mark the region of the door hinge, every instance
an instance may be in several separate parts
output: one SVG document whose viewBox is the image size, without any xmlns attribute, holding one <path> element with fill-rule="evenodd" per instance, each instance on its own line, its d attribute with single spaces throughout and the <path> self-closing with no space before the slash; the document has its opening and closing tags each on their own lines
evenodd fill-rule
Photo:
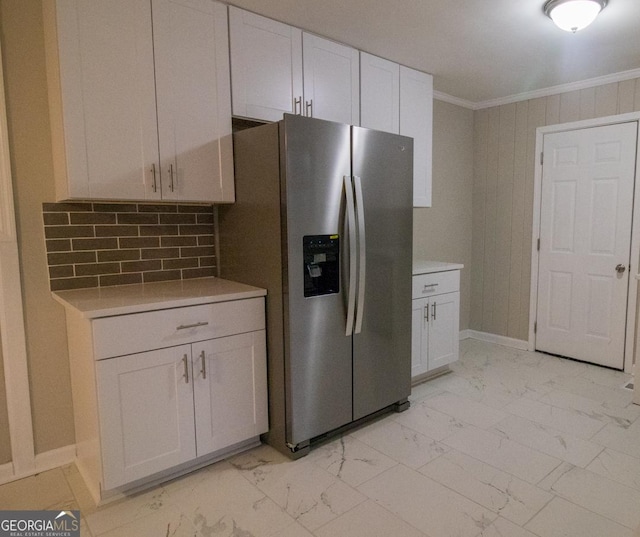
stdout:
<svg viewBox="0 0 640 537">
<path fill-rule="evenodd" d="M 534 334 L 538 333 L 537 332 L 537 322 L 534 322 Z"/>
<path fill-rule="evenodd" d="M 540 251 L 540 238 L 538 238 L 537 241 L 537 251 Z"/>
<path fill-rule="evenodd" d="M 542 151 L 540 154 L 540 165 L 543 165 L 544 158 L 544 154 Z"/>
</svg>

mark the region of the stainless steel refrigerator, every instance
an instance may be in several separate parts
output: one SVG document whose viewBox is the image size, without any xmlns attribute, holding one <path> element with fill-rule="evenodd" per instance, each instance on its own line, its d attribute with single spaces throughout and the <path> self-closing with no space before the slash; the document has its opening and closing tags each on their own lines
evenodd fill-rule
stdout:
<svg viewBox="0 0 640 537">
<path fill-rule="evenodd" d="M 412 138 L 299 116 L 285 115 L 282 121 L 234 133 L 236 204 L 218 207 L 220 276 L 266 288 L 270 430 L 265 439 L 280 450 L 295 457 L 307 453 L 311 442 L 342 427 L 389 408 L 404 410 L 410 390 L 412 244 L 412 182 L 413 142 Z"/>
</svg>

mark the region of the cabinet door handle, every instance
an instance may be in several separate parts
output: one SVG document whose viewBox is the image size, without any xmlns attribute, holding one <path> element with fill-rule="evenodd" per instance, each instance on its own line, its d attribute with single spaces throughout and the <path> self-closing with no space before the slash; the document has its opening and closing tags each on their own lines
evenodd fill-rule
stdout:
<svg viewBox="0 0 640 537">
<path fill-rule="evenodd" d="M 204 350 L 200 353 L 201 361 L 201 368 L 202 378 L 206 380 L 206 361 L 205 352 Z"/>
<path fill-rule="evenodd" d="M 302 115 L 302 96 L 301 96 L 296 99 L 294 96 L 294 101 L 293 114 L 296 115 Z"/>
<path fill-rule="evenodd" d="M 169 167 L 169 180 L 170 178 L 169 188 L 171 192 L 174 192 L 174 168 L 173 164 L 170 164 Z"/>
<path fill-rule="evenodd" d="M 185 325 L 180 325 L 176 327 L 176 330 L 182 330 L 206 326 L 210 323 L 208 322 L 196 322 L 196 323 Z"/>
<path fill-rule="evenodd" d="M 157 184 L 156 167 L 155 163 L 152 163 L 151 167 L 152 181 L 152 191 L 157 194 Z"/>
<path fill-rule="evenodd" d="M 432 315 L 432 319 L 435 321 L 437 317 L 437 304 L 435 301 L 432 306 L 432 311 L 433 311 Z"/>
<path fill-rule="evenodd" d="M 313 101 L 312 99 L 309 101 L 305 101 L 306 115 L 308 117 L 313 117 Z"/>
<path fill-rule="evenodd" d="M 185 383 L 188 384 L 189 382 L 189 373 L 188 362 L 188 358 L 187 354 L 184 354 L 183 358 L 184 372 Z"/>
<path fill-rule="evenodd" d="M 424 309 L 424 318 L 427 324 L 428 322 L 429 324 L 429 305 L 427 304 Z"/>
</svg>

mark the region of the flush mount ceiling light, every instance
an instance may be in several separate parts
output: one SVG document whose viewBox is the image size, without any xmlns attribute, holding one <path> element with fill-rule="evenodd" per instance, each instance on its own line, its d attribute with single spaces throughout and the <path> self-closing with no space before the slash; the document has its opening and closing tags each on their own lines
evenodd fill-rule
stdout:
<svg viewBox="0 0 640 537">
<path fill-rule="evenodd" d="M 552 19 L 555 24 L 560 28 L 566 31 L 574 33 L 586 27 L 592 23 L 600 12 L 607 4 L 609 0 L 548 0 L 545 4 L 543 9 L 545 14 Z"/>
</svg>

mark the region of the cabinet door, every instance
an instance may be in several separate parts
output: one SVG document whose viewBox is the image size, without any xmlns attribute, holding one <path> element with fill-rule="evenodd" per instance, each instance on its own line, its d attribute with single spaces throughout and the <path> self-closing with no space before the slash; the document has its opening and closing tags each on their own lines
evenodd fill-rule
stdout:
<svg viewBox="0 0 640 537">
<path fill-rule="evenodd" d="M 97 381 L 101 442 L 103 458 L 103 488 L 111 489 L 190 460 L 196 456 L 191 365 L 191 346 L 176 347 L 104 360 L 97 362 Z"/>
<path fill-rule="evenodd" d="M 429 304 L 431 317 L 429 322 L 428 363 L 430 370 L 446 365 L 458 359 L 459 339 L 459 292 L 436 295 L 430 299 Z"/>
<path fill-rule="evenodd" d="M 361 123 L 359 124 L 363 127 L 399 134 L 400 83 L 400 66 L 396 63 L 362 52 L 360 53 Z"/>
<path fill-rule="evenodd" d="M 231 134 L 231 105 L 228 50 L 228 36 L 226 6 L 210 0 L 153 0 L 153 27 L 158 113 L 158 126 L 161 166 L 162 199 L 169 200 L 212 202 L 230 202 L 234 200 Z"/>
<path fill-rule="evenodd" d="M 414 299 L 412 302 L 412 378 L 427 372 L 429 368 L 428 361 L 429 331 L 429 303 L 428 299 Z"/>
<path fill-rule="evenodd" d="M 152 166 L 158 166 L 158 146 L 150 0 L 115 0 L 109 3 L 90 0 L 48 0 L 44 3 L 45 27 L 49 33 L 47 41 L 48 78 L 50 87 L 52 127 L 55 158 L 56 194 L 58 199 L 113 199 L 134 200 L 157 199 L 161 196 L 158 188 L 154 193 Z"/>
<path fill-rule="evenodd" d="M 303 64 L 304 82 L 304 109 L 303 114 L 312 117 L 348 124 L 359 125 L 359 55 L 358 51 L 350 47 L 309 34 L 303 33 L 303 42 L 304 60 Z"/>
<path fill-rule="evenodd" d="M 267 431 L 268 427 L 265 330 L 261 330 L 207 341 L 193 345 L 194 373 L 194 393 L 197 441 L 197 455 L 201 456 L 251 438 Z"/>
<path fill-rule="evenodd" d="M 432 203 L 432 137 L 433 93 L 433 79 L 431 75 L 400 66 L 400 134 L 414 138 L 414 207 L 430 207 Z"/>
<path fill-rule="evenodd" d="M 300 113 L 300 103 L 294 111 L 294 101 L 302 102 L 302 34 L 301 30 L 273 20 L 230 6 L 229 11 L 233 115 L 267 121 L 279 121 L 285 113 Z"/>
</svg>

